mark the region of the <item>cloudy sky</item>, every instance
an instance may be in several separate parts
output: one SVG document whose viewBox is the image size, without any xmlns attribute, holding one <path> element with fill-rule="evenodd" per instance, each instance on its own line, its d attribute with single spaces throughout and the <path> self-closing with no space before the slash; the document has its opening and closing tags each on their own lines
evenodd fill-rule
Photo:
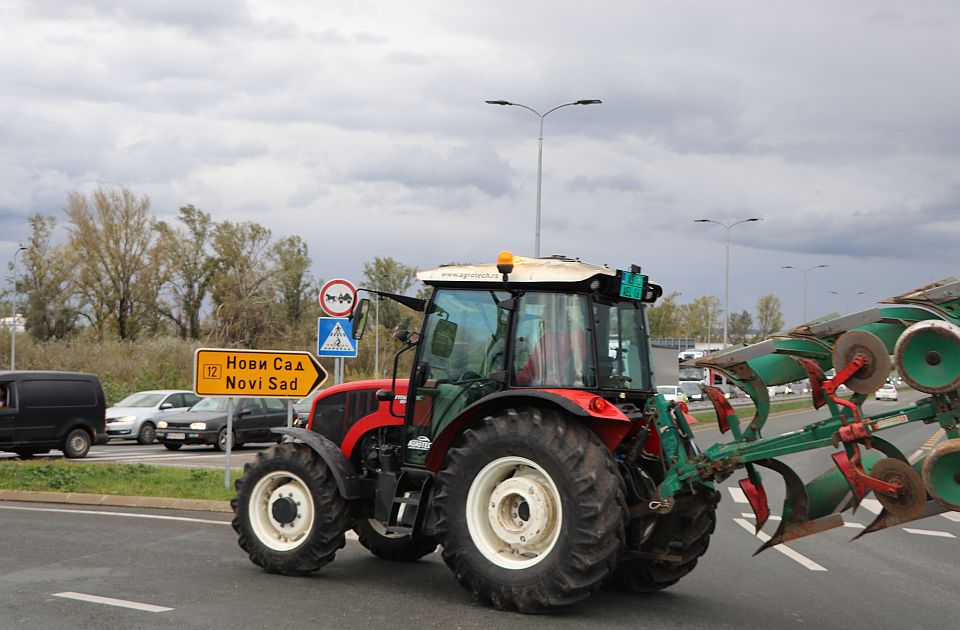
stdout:
<svg viewBox="0 0 960 630">
<path fill-rule="evenodd" d="M 760 294 L 780 294 L 788 324 L 801 319 L 802 273 L 780 268 L 831 265 L 808 273 L 808 315 L 866 307 L 873 301 L 960 271 L 960 81 L 960 5 L 953 0 L 881 1 L 543 1 L 203 0 L 0 0 L 0 260 L 10 261 L 18 241 L 28 238 L 27 217 L 38 211 L 62 216 L 67 191 L 122 186 L 150 196 L 156 216 L 171 220 L 180 205 L 193 204 L 221 220 L 253 220 L 270 228 L 276 237 L 299 233 L 309 244 L 316 276 L 359 278 L 362 263 L 379 254 L 423 268 L 452 260 L 489 261 L 502 249 L 533 255 L 538 118 L 522 108 L 485 105 L 484 99 L 506 99 L 540 111 L 577 99 L 601 99 L 604 104 L 562 108 L 544 119 L 542 250 L 622 267 L 634 262 L 683 300 L 710 293 L 723 299 L 724 228 L 692 220 L 763 218 L 731 229 L 731 311 L 752 310 Z M 866 294 L 845 300 L 829 293 Z"/>
</svg>

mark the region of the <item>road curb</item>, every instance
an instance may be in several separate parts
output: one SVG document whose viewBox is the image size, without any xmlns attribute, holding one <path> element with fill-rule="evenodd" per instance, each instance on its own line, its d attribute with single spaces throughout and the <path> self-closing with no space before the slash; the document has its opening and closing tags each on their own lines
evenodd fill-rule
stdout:
<svg viewBox="0 0 960 630">
<path fill-rule="evenodd" d="M 125 496 L 94 494 L 29 491 L 0 490 L 0 501 L 38 502 L 80 505 L 149 508 L 186 510 L 230 513 L 232 509 L 228 501 L 221 501 L 190 499 L 182 499 L 159 497 Z"/>
</svg>

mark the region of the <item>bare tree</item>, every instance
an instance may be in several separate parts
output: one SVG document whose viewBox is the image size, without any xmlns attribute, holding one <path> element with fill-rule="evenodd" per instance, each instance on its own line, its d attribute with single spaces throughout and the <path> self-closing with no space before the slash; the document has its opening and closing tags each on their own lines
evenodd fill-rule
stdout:
<svg viewBox="0 0 960 630">
<path fill-rule="evenodd" d="M 745 310 L 740 313 L 731 314 L 729 322 L 729 338 L 731 343 L 736 344 L 746 344 L 750 329 L 753 323 L 753 319 L 749 312 Z"/>
<path fill-rule="evenodd" d="M 275 279 L 268 263 L 271 233 L 269 229 L 252 222 L 234 223 L 227 221 L 215 225 L 212 243 L 217 259 L 217 269 L 211 285 L 211 294 L 215 307 L 215 324 L 217 333 L 223 342 L 254 348 L 276 327 L 273 317 L 273 286 Z"/>
<path fill-rule="evenodd" d="M 165 293 L 170 299 L 170 303 L 158 299 L 157 306 L 158 312 L 177 327 L 178 336 L 182 338 L 199 339 L 201 334 L 201 311 L 217 269 L 217 259 L 210 253 L 213 225 L 210 215 L 191 205 L 180 207 L 179 220 L 183 227 L 172 228 L 160 222 L 157 227 L 160 237 L 164 275 L 168 280 Z"/>
<path fill-rule="evenodd" d="M 298 236 L 290 236 L 277 241 L 271 249 L 270 256 L 273 268 L 282 320 L 288 329 L 297 327 L 304 318 L 311 295 L 316 287 L 309 269 L 312 262 L 309 255 L 307 244 Z"/>
<path fill-rule="evenodd" d="M 148 196 L 138 196 L 125 188 L 110 190 L 101 188 L 89 196 L 79 192 L 69 192 L 67 203 L 70 261 L 74 266 L 77 291 L 83 298 L 83 315 L 88 318 L 101 338 L 109 332 L 121 339 L 134 339 L 155 312 L 155 300 L 163 280 L 157 266 L 155 224 L 149 213 L 150 203 Z"/>
<path fill-rule="evenodd" d="M 768 337 L 773 333 L 778 331 L 783 327 L 784 323 L 780 298 L 772 294 L 769 294 L 759 297 L 756 308 L 757 312 L 757 327 L 758 331 L 757 340 L 761 340 Z"/>
<path fill-rule="evenodd" d="M 25 295 L 24 304 L 27 331 L 36 339 L 44 341 L 56 338 L 64 338 L 75 332 L 78 313 L 72 297 L 71 268 L 63 245 L 55 245 L 51 241 L 57 218 L 48 215 L 36 214 L 30 217 L 31 236 L 23 257 L 24 273 L 18 280 L 18 289 Z"/>
</svg>

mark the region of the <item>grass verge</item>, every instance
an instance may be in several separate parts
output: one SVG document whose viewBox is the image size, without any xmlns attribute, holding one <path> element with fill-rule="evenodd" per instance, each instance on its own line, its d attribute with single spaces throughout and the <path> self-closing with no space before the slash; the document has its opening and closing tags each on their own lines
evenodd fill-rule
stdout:
<svg viewBox="0 0 960 630">
<path fill-rule="evenodd" d="M 788 411 L 801 410 L 812 410 L 813 406 L 810 397 L 801 399 L 771 404 L 769 415 Z M 715 412 L 711 409 L 695 411 L 690 413 L 697 418 L 698 426 L 713 426 L 717 425 Z M 734 407 L 734 410 L 742 421 L 749 421 L 755 412 L 755 405 L 749 405 Z"/>
<path fill-rule="evenodd" d="M 140 496 L 211 500 L 231 500 L 235 491 L 224 489 L 224 474 L 222 470 L 198 468 L 189 469 L 152 466 L 141 464 L 87 464 L 61 461 L 47 462 L 10 460 L 0 463 L 0 488 L 8 490 L 88 493 L 122 496 Z M 232 472 L 232 480 L 239 478 L 240 472 Z"/>
</svg>

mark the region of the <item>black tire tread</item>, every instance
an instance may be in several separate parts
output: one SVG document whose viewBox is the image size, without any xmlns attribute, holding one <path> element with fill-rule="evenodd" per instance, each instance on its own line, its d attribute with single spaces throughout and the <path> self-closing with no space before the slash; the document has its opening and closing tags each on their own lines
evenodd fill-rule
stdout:
<svg viewBox="0 0 960 630">
<path fill-rule="evenodd" d="M 696 568 L 699 559 L 708 549 L 710 538 L 716 525 L 715 504 L 708 500 L 685 507 L 674 513 L 661 517 L 651 538 L 641 548 L 644 552 L 669 555 L 676 559 L 657 560 L 642 558 L 622 558 L 613 580 L 624 590 L 633 593 L 646 593 L 660 591 L 673 585 Z"/>
<path fill-rule="evenodd" d="M 438 517 L 436 525 L 437 537 L 443 547 L 443 559 L 453 571 L 459 583 L 481 601 L 498 609 L 531 613 L 546 612 L 574 604 L 595 593 L 614 570 L 625 539 L 626 504 L 623 484 L 611 453 L 594 434 L 578 421 L 552 409 L 520 408 L 503 410 L 499 415 L 486 417 L 478 427 L 465 431 L 455 446 L 447 454 L 445 464 L 438 477 L 438 490 L 434 501 Z M 474 570 L 468 555 L 473 549 L 457 543 L 458 532 L 469 538 L 462 515 L 454 515 L 454 506 L 459 504 L 456 494 L 472 483 L 464 469 L 477 452 L 482 456 L 487 446 L 493 442 L 517 445 L 517 455 L 523 456 L 524 447 L 535 444 L 547 449 L 569 475 L 563 482 L 571 489 L 572 497 L 563 509 L 578 508 L 579 522 L 575 530 L 564 532 L 566 540 L 560 539 L 553 558 L 547 558 L 551 569 L 528 581 L 514 584 L 502 584 Z"/>
<path fill-rule="evenodd" d="M 413 562 L 435 551 L 438 545 L 436 537 L 419 534 L 408 535 L 401 538 L 390 538 L 382 535 L 372 527 L 367 519 L 359 519 L 354 527 L 361 545 L 377 557 L 387 560 L 403 562 Z"/>
<path fill-rule="evenodd" d="M 243 476 L 235 482 L 237 494 L 230 502 L 235 514 L 231 524 L 238 535 L 238 545 L 247 552 L 252 562 L 268 572 L 292 576 L 302 576 L 314 573 L 333 560 L 337 551 L 345 546 L 344 532 L 350 526 L 348 504 L 340 494 L 333 475 L 324 461 L 306 445 L 297 443 L 283 443 L 258 454 L 254 462 L 245 464 Z M 270 549 L 259 542 L 249 522 L 247 511 L 250 494 L 260 477 L 275 470 L 288 470 L 296 474 L 308 485 L 314 502 L 315 522 L 313 530 L 303 544 L 293 550 L 282 552 Z"/>
</svg>

